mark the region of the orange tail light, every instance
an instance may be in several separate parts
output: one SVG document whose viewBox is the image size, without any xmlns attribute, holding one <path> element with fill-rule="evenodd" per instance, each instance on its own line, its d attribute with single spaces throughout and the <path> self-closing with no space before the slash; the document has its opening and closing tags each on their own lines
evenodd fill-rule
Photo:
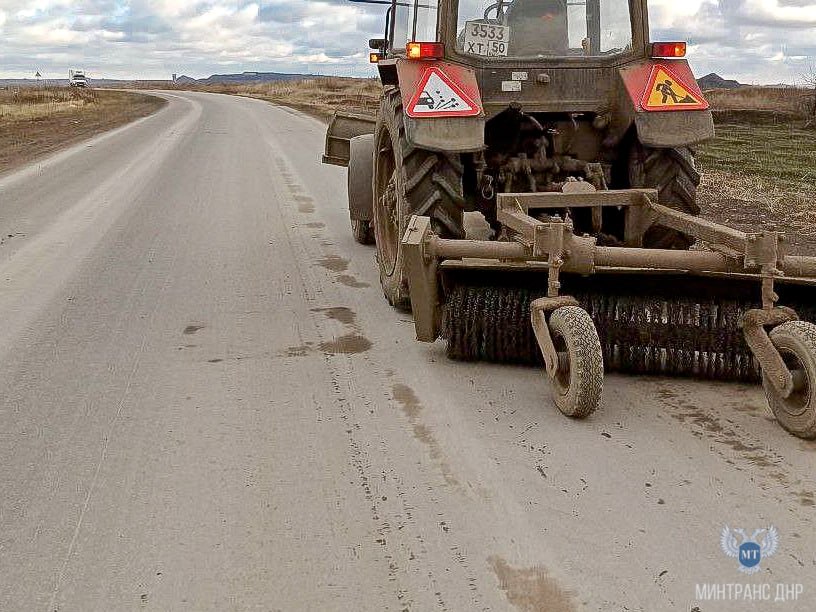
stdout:
<svg viewBox="0 0 816 612">
<path fill-rule="evenodd" d="M 686 56 L 687 48 L 687 42 L 657 42 L 652 44 L 652 58 L 681 58 Z"/>
<path fill-rule="evenodd" d="M 437 42 L 409 42 L 406 46 L 406 54 L 409 59 L 440 59 L 444 57 L 444 44 Z"/>
</svg>

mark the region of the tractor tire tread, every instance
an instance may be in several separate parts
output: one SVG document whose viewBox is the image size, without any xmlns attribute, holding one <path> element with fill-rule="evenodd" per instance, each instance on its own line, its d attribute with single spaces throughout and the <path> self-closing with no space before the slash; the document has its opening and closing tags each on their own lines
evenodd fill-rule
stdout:
<svg viewBox="0 0 816 612">
<path fill-rule="evenodd" d="M 352 233 L 356 242 L 362 245 L 371 245 L 375 243 L 375 240 L 372 226 L 370 221 L 366 220 L 358 220 L 352 219 L 351 222 Z"/>
<path fill-rule="evenodd" d="M 637 143 L 630 168 L 630 181 L 633 187 L 649 187 L 657 189 L 659 202 L 676 210 L 696 216 L 701 212 L 697 202 L 697 190 L 702 176 L 696 168 L 693 152 L 689 147 L 665 148 L 649 148 Z M 675 230 L 659 226 L 650 228 L 644 238 L 644 246 L 648 248 L 661 248 L 688 249 L 694 242 L 693 238 Z"/>
<path fill-rule="evenodd" d="M 402 195 L 409 205 L 405 215 L 421 214 L 431 218 L 434 232 L 444 238 L 464 238 L 463 218 L 464 200 L 462 185 L 463 166 L 457 156 L 423 149 L 410 144 L 407 138 L 401 94 L 398 89 L 392 88 L 384 93 L 379 120 L 389 131 L 398 161 L 398 182 L 402 187 Z M 410 298 L 401 256 L 397 255 L 397 266 L 401 269 L 393 271 L 392 277 L 385 278 L 381 270 L 381 279 L 385 296 L 394 307 L 403 310 L 410 310 Z M 402 221 L 407 224 L 408 217 Z"/>
<path fill-rule="evenodd" d="M 578 419 L 586 418 L 598 409 L 602 396 L 604 372 L 603 355 L 598 333 L 588 312 L 579 306 L 565 306 L 554 311 L 549 320 L 549 326 L 553 333 L 561 335 L 567 344 L 570 366 L 570 383 L 566 395 L 555 395 L 556 403 L 561 411 L 568 416 Z"/>
</svg>

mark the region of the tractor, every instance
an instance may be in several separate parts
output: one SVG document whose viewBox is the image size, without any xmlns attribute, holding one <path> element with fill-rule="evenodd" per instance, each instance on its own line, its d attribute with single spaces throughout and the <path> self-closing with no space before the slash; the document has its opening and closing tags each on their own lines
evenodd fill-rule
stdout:
<svg viewBox="0 0 816 612">
<path fill-rule="evenodd" d="M 802 438 L 816 438 L 816 325 L 816 259 L 788 254 L 784 235 L 771 226 L 749 234 L 700 218 L 696 195 L 700 180 L 692 147 L 714 136 L 713 114 L 685 58 L 686 42 L 650 42 L 646 0 L 351 0 L 386 5 L 384 37 L 368 41 L 383 89 L 377 116 L 337 112 L 329 124 L 324 162 L 348 167 L 348 198 L 352 231 L 357 242 L 375 245 L 383 294 L 394 307 L 413 311 L 418 340 L 432 342 L 444 337 L 451 358 L 544 365 L 557 407 L 569 417 L 585 418 L 600 406 L 605 370 L 761 382 L 780 425 Z M 483 219 L 478 233 L 472 227 L 477 212 Z"/>
</svg>

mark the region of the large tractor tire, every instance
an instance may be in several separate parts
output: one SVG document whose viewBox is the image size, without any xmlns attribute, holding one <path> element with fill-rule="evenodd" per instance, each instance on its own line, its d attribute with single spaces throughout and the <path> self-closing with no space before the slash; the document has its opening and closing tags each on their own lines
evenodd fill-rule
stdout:
<svg viewBox="0 0 816 612">
<path fill-rule="evenodd" d="M 435 233 L 446 238 L 464 238 L 463 220 L 464 200 L 462 193 L 462 165 L 456 155 L 428 151 L 411 146 L 406 137 L 401 97 L 398 90 L 389 90 L 383 96 L 374 139 L 374 229 L 381 282 L 385 298 L 395 307 L 406 310 L 410 308 L 410 298 L 405 274 L 403 250 L 401 240 L 412 215 L 430 216 Z"/>
<path fill-rule="evenodd" d="M 636 143 L 632 148 L 629 167 L 630 185 L 634 188 L 648 187 L 657 189 L 659 203 L 677 210 L 696 216 L 700 211 L 697 201 L 697 188 L 700 182 L 700 175 L 696 168 L 692 150 L 688 147 L 670 148 L 652 148 Z M 687 250 L 694 242 L 694 238 L 678 231 L 658 225 L 650 228 L 644 235 L 643 246 L 649 248 Z"/>
</svg>

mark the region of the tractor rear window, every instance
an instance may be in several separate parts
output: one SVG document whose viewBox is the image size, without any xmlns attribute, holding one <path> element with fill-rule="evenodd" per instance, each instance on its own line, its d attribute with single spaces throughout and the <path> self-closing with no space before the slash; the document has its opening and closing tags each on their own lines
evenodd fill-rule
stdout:
<svg viewBox="0 0 816 612">
<path fill-rule="evenodd" d="M 632 46 L 632 27 L 628 0 L 459 0 L 457 48 L 461 53 L 486 57 L 509 57 L 518 58 L 616 55 L 630 51 Z"/>
<path fill-rule="evenodd" d="M 407 41 L 421 41 L 428 42 L 437 40 L 438 0 L 401 1 L 396 4 L 394 40 L 394 47 L 399 50 L 403 50 Z"/>
</svg>

